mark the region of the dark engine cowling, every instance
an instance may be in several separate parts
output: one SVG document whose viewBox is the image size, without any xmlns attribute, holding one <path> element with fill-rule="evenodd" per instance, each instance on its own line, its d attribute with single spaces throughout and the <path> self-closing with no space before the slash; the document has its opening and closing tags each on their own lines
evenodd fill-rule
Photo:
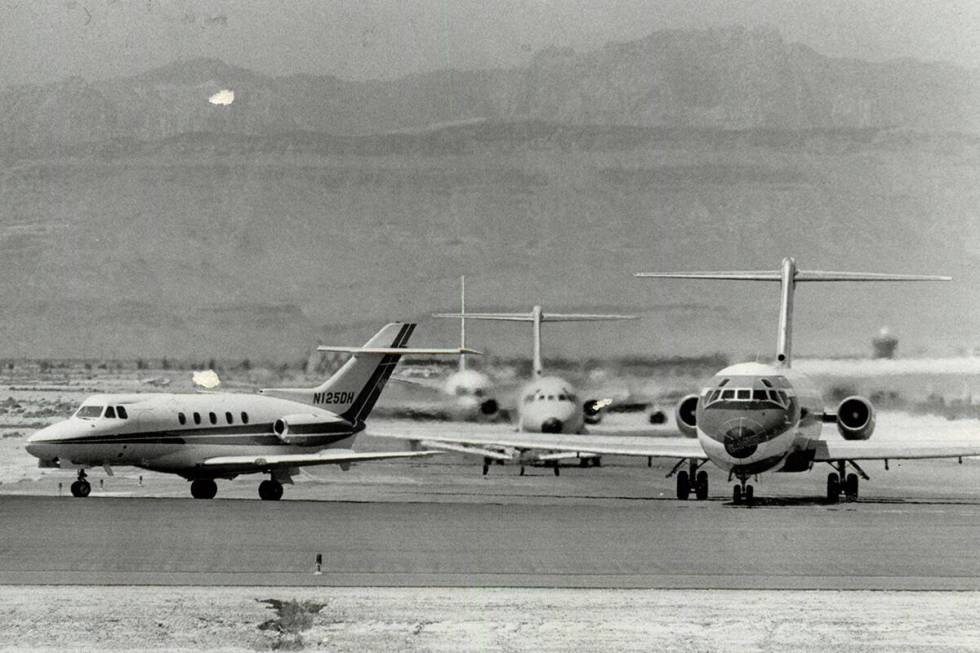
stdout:
<svg viewBox="0 0 980 653">
<path fill-rule="evenodd" d="M 499 410 L 499 405 L 496 400 L 491 398 L 483 401 L 480 405 L 480 410 L 481 414 L 488 417 L 496 414 Z"/>
<path fill-rule="evenodd" d="M 696 419 L 699 398 L 695 393 L 684 397 L 677 405 L 675 412 L 675 417 L 678 428 L 685 437 L 693 438 L 697 436 L 697 417 Z"/>
<path fill-rule="evenodd" d="M 285 444 L 291 444 L 303 446 L 311 444 L 326 434 L 335 432 L 338 424 L 347 425 L 340 417 L 328 418 L 320 415 L 310 414 L 295 414 L 276 419 L 273 424 L 273 433 Z"/>
<path fill-rule="evenodd" d="M 852 396 L 844 399 L 837 408 L 837 427 L 842 437 L 847 440 L 866 440 L 870 438 L 874 430 L 875 424 L 875 413 L 873 405 L 865 398 L 857 396 Z"/>
<path fill-rule="evenodd" d="M 585 423 L 594 425 L 600 423 L 602 419 L 604 410 L 611 402 L 607 399 L 590 399 L 583 404 L 583 414 Z"/>
</svg>

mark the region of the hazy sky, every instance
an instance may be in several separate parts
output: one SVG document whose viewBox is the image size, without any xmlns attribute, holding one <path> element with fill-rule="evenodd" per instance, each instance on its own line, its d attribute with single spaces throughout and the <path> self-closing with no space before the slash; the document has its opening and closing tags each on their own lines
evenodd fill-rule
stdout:
<svg viewBox="0 0 980 653">
<path fill-rule="evenodd" d="M 740 24 L 746 26 L 769 25 L 779 30 L 787 40 L 803 42 L 828 55 L 880 60 L 906 56 L 927 60 L 943 60 L 980 68 L 980 3 L 976 0 L 927 1 L 923 0 L 854 1 L 838 0 L 500 0 L 306 0 L 233 2 L 225 0 L 0 0 L 0 84 L 53 81 L 73 75 L 94 78 L 131 74 L 185 57 L 210 56 L 270 74 L 308 73 L 332 74 L 351 79 L 388 78 L 441 68 L 481 68 L 522 64 L 536 51 L 549 45 L 570 46 L 580 50 L 600 47 L 606 42 L 636 39 L 658 29 Z"/>
</svg>

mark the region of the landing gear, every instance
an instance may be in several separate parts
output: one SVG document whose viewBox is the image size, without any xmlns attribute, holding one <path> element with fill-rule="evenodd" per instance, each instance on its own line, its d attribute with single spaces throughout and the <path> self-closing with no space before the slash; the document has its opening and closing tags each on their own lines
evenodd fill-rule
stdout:
<svg viewBox="0 0 980 653">
<path fill-rule="evenodd" d="M 686 460 L 689 469 L 677 471 L 686 461 L 681 459 L 675 466 L 668 475 L 668 477 L 676 473 L 676 495 L 679 500 L 687 500 L 693 490 L 697 500 L 706 500 L 708 495 L 708 477 L 707 472 L 699 469 L 705 461 L 691 460 Z"/>
<path fill-rule="evenodd" d="M 283 491 L 282 485 L 277 481 L 273 479 L 269 479 L 261 482 L 258 489 L 259 496 L 262 500 L 277 501 L 282 497 Z"/>
<path fill-rule="evenodd" d="M 87 476 L 84 470 L 79 469 L 77 477 L 77 480 L 71 484 L 70 488 L 71 492 L 74 497 L 83 498 L 89 496 L 91 491 L 91 487 L 89 483 L 86 479 Z"/>
<path fill-rule="evenodd" d="M 523 464 L 520 466 L 520 470 L 519 475 L 521 476 L 525 476 L 526 470 L 525 471 L 525 467 Z"/>
<path fill-rule="evenodd" d="M 482 469 L 482 473 L 485 477 L 488 473 L 491 462 L 489 458 L 484 458 L 483 463 Z"/>
<path fill-rule="evenodd" d="M 580 468 L 595 467 L 601 467 L 601 456 L 594 456 L 592 457 L 585 457 L 579 459 L 579 464 Z"/>
<path fill-rule="evenodd" d="M 560 467 L 558 462 L 553 463 L 553 470 L 556 477 L 560 476 Z"/>
<path fill-rule="evenodd" d="M 212 479 L 196 479 L 191 482 L 191 494 L 194 499 L 211 499 L 215 497 L 217 490 L 216 482 Z"/>
<path fill-rule="evenodd" d="M 859 486 L 860 478 L 869 478 L 859 466 L 852 461 L 838 461 L 832 465 L 837 468 L 837 472 L 828 474 L 827 483 L 827 502 L 833 504 L 839 502 L 842 492 L 846 501 L 856 501 L 859 496 Z M 846 473 L 848 463 L 855 468 L 858 473 Z"/>
<path fill-rule="evenodd" d="M 697 473 L 695 484 L 695 493 L 697 500 L 706 500 L 708 495 L 708 473 L 702 470 Z"/>
<path fill-rule="evenodd" d="M 754 499 L 754 490 L 753 486 L 747 483 L 749 476 L 745 474 L 738 474 L 739 484 L 733 487 L 733 503 L 736 505 L 745 505 L 749 506 L 753 505 Z"/>
</svg>

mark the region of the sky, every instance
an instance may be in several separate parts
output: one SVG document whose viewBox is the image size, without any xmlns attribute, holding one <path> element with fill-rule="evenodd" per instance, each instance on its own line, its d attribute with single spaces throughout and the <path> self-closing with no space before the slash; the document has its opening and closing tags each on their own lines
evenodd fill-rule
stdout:
<svg viewBox="0 0 980 653">
<path fill-rule="evenodd" d="M 268 74 L 331 74 L 348 79 L 388 79 L 444 68 L 475 69 L 523 65 L 535 52 L 549 46 L 596 49 L 611 41 L 631 41 L 660 29 L 742 25 L 746 27 L 767 26 L 779 30 L 787 41 L 806 43 L 823 54 L 879 61 L 902 57 L 948 62 L 980 69 L 980 3 L 975 0 L 926 1 L 794 0 L 399 0 L 307 0 L 234 2 L 227 0 L 0 0 L 0 84 L 45 83 L 73 76 L 95 79 L 133 74 L 183 58 L 211 57 Z"/>
</svg>

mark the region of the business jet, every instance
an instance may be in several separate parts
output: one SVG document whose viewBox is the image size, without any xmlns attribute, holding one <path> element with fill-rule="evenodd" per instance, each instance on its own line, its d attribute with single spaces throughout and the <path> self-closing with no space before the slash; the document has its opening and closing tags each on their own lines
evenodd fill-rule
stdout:
<svg viewBox="0 0 980 653">
<path fill-rule="evenodd" d="M 834 411 L 825 411 L 819 394 L 805 376 L 792 368 L 792 317 L 796 284 L 805 282 L 948 281 L 949 277 L 914 275 L 813 271 L 799 270 L 793 258 L 785 258 L 777 271 L 641 273 L 637 277 L 773 282 L 780 285 L 778 346 L 775 364 L 743 363 L 724 368 L 698 393 L 682 398 L 675 411 L 679 428 L 688 438 L 626 438 L 614 436 L 584 435 L 571 442 L 550 436 L 531 434 L 504 437 L 474 433 L 440 436 L 441 441 L 467 446 L 506 446 L 521 450 L 548 448 L 584 456 L 605 454 L 675 459 L 677 463 L 668 476 L 675 476 L 677 498 L 687 500 L 692 492 L 699 501 L 708 498 L 708 473 L 702 467 L 709 461 L 738 481 L 732 492 L 734 504 L 752 504 L 755 492 L 748 480 L 767 471 L 802 472 L 811 470 L 817 462 L 831 465 L 826 487 L 827 502 L 858 499 L 860 479 L 870 480 L 859 463 L 871 460 L 888 460 L 955 458 L 980 455 L 980 440 L 956 442 L 921 439 L 912 442 L 892 441 L 873 443 L 868 441 L 875 429 L 875 410 L 870 401 L 857 395 L 843 399 Z M 823 424 L 836 424 L 841 440 L 822 440 Z"/>
<path fill-rule="evenodd" d="M 383 328 L 362 347 L 323 347 L 319 350 L 348 353 L 352 357 L 332 376 L 316 388 L 278 388 L 261 390 L 258 395 L 236 393 L 164 394 L 99 394 L 88 397 L 70 418 L 36 432 L 29 439 L 25 449 L 39 460 L 39 467 L 78 469 L 77 480 L 70 486 L 73 497 L 87 497 L 91 490 L 85 469 L 102 466 L 110 475 L 114 466 L 130 466 L 179 475 L 188 480 L 193 498 L 212 499 L 217 493 L 216 479 L 232 479 L 242 474 L 261 473 L 270 477 L 259 484 L 259 497 L 265 500 L 278 500 L 301 466 L 339 464 L 344 470 L 352 463 L 432 455 L 427 451 L 357 453 L 350 450 L 400 358 L 405 355 L 459 355 L 476 351 L 459 349 L 410 349 L 405 346 L 417 325 L 408 323 L 391 323 Z"/>
</svg>

